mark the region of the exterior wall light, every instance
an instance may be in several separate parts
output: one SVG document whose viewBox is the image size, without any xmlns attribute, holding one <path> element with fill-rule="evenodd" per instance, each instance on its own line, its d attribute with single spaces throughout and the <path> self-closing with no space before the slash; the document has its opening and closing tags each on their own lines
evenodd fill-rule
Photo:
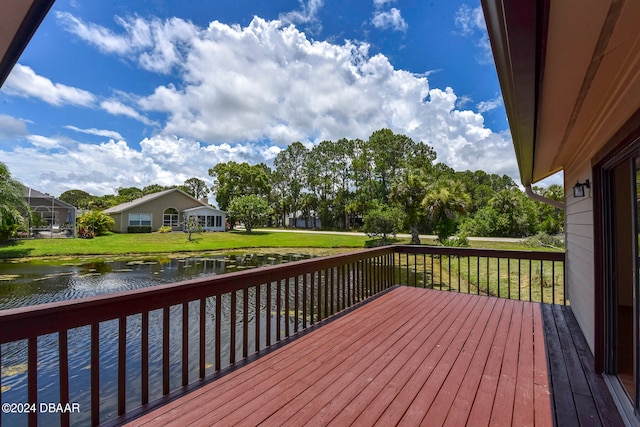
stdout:
<svg viewBox="0 0 640 427">
<path fill-rule="evenodd" d="M 573 188 L 573 196 L 576 197 L 584 197 L 585 195 L 585 187 L 590 189 L 590 182 L 588 178 L 584 183 L 581 183 L 577 181 L 574 187 Z"/>
</svg>

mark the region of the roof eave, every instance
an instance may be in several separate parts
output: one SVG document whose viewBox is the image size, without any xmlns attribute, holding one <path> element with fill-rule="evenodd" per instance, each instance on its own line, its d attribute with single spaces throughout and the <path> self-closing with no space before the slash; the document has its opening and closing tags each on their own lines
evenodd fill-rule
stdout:
<svg viewBox="0 0 640 427">
<path fill-rule="evenodd" d="M 0 60 L 0 87 L 2 86 L 35 32 L 55 1 L 56 0 L 35 0 L 26 14 L 7 49 L 6 53 Z"/>
<path fill-rule="evenodd" d="M 511 132 L 522 184 L 526 186 L 534 182 L 534 165 L 536 142 L 537 113 L 539 98 L 539 89 L 542 75 L 546 32 L 546 10 L 548 10 L 548 1 L 525 0 L 516 2 L 501 0 L 481 0 L 489 37 Z"/>
</svg>

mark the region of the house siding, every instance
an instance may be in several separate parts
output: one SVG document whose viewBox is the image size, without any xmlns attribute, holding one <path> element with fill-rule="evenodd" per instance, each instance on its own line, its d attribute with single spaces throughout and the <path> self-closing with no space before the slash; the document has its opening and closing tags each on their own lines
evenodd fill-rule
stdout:
<svg viewBox="0 0 640 427">
<path fill-rule="evenodd" d="M 152 214 L 152 230 L 158 230 L 163 224 L 163 214 L 166 208 L 174 208 L 181 212 L 189 208 L 193 208 L 197 203 L 194 199 L 180 192 L 176 191 L 165 195 L 122 211 L 118 214 L 111 214 L 115 219 L 117 215 L 121 216 L 120 221 L 115 223 L 113 231 L 117 232 L 126 233 L 129 222 L 129 214 Z M 184 220 L 181 215 L 179 220 Z"/>
<path fill-rule="evenodd" d="M 594 258 L 594 225 L 592 189 L 585 189 L 585 197 L 579 198 L 573 198 L 573 187 L 577 181 L 584 182 L 587 178 L 592 182 L 590 161 L 586 159 L 578 164 L 566 166 L 564 172 L 565 202 L 565 226 L 566 254 L 565 273 L 568 296 L 574 315 L 579 324 L 592 352 L 594 351 L 595 333 L 594 303 L 595 283 Z"/>
</svg>

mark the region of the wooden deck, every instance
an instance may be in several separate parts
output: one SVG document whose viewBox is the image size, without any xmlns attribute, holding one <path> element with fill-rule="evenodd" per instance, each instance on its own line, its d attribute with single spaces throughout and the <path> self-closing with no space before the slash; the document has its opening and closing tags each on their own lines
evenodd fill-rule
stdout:
<svg viewBox="0 0 640 427">
<path fill-rule="evenodd" d="M 524 426 L 621 425 L 601 377 L 589 372 L 589 353 L 585 343 L 575 338 L 575 319 L 563 308 L 526 302 L 405 287 L 399 287 L 231 373 L 132 421 L 130 425 L 162 426 L 205 425 L 413 425 L 448 426 L 519 425 Z"/>
</svg>

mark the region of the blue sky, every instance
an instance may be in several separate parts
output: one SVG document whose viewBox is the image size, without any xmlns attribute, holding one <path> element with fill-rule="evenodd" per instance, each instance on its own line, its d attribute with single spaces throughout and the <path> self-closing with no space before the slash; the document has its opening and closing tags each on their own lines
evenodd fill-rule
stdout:
<svg viewBox="0 0 640 427">
<path fill-rule="evenodd" d="M 118 187 L 179 184 L 194 176 L 211 183 L 207 171 L 217 163 L 228 160 L 271 163 L 280 148 L 299 140 L 310 147 L 325 139 L 365 138 L 383 126 L 434 146 L 440 159 L 457 170 L 476 169 L 519 177 L 479 1 L 363 0 L 346 2 L 334 0 L 292 0 L 215 2 L 190 0 L 102 1 L 57 0 L 0 91 L 0 160 L 7 164 L 14 177 L 28 185 L 54 195 L 75 187 L 97 195 L 115 192 Z"/>
</svg>

